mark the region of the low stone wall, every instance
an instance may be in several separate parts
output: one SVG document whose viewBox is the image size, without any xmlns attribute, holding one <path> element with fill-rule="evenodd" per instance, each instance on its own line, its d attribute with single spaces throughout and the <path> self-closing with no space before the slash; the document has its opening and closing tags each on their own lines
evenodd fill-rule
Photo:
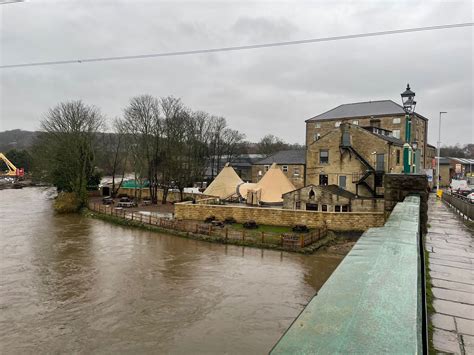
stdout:
<svg viewBox="0 0 474 355">
<path fill-rule="evenodd" d="M 231 205 L 222 205 L 192 204 L 191 202 L 175 203 L 175 219 L 203 220 L 210 216 L 215 216 L 218 220 L 222 220 L 233 217 L 239 223 L 243 223 L 252 219 L 259 224 L 272 225 L 293 226 L 297 224 L 303 224 L 313 228 L 320 228 L 326 226 L 329 230 L 338 231 L 364 231 L 369 228 L 383 226 L 384 222 L 384 216 L 383 212 L 349 212 L 345 213 L 290 210 L 271 208 L 251 207 Z"/>
<path fill-rule="evenodd" d="M 381 198 L 373 199 L 360 198 L 356 199 L 351 200 L 351 207 L 352 211 L 357 212 L 383 212 L 384 210 L 384 199 L 379 199 Z"/>
</svg>

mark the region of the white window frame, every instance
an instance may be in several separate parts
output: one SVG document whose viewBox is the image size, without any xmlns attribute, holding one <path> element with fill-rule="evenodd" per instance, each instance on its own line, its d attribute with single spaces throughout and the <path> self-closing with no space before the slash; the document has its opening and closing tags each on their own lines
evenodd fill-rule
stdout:
<svg viewBox="0 0 474 355">
<path fill-rule="evenodd" d="M 336 129 L 338 126 L 339 128 L 342 123 L 342 121 L 336 121 L 335 124 Z"/>
<path fill-rule="evenodd" d="M 393 120 L 393 124 L 400 124 L 401 122 L 401 118 L 399 117 L 394 117 Z"/>
<path fill-rule="evenodd" d="M 354 125 L 359 125 L 359 120 L 353 120 L 352 123 Z"/>
<path fill-rule="evenodd" d="M 316 122 L 315 124 L 315 128 L 321 128 L 321 123 L 320 122 Z"/>
<path fill-rule="evenodd" d="M 269 170 L 270 166 L 271 165 L 264 165 L 264 171 L 267 172 Z"/>
<path fill-rule="evenodd" d="M 400 139 L 400 135 L 401 133 L 399 129 L 395 130 L 392 131 L 392 136 L 396 138 Z"/>
<path fill-rule="evenodd" d="M 283 173 L 284 172 L 288 172 L 288 165 L 283 165 L 282 168 Z"/>
<path fill-rule="evenodd" d="M 321 138 L 321 134 L 319 133 L 315 133 L 314 137 L 314 141 L 316 141 L 320 139 Z"/>
</svg>

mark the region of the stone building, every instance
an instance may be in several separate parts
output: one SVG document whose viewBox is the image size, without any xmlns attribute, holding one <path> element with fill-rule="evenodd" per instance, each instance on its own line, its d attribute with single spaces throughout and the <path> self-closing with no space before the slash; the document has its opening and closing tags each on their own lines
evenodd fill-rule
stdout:
<svg viewBox="0 0 474 355">
<path fill-rule="evenodd" d="M 305 184 L 305 169 L 306 165 L 305 162 L 306 152 L 303 148 L 299 150 L 290 150 L 280 151 L 263 159 L 256 161 L 252 167 L 252 182 L 257 183 L 265 174 L 269 170 L 273 163 L 276 163 L 277 167 L 281 169 L 284 174 L 293 184 L 297 188 L 303 187 Z"/>
<path fill-rule="evenodd" d="M 335 185 L 330 185 L 324 186 L 312 184 L 289 192 L 283 195 L 283 209 L 329 212 L 382 212 L 384 204 L 383 199 L 365 198 L 359 198 L 354 194 Z"/>
<path fill-rule="evenodd" d="M 390 134 L 390 131 L 374 127 L 362 127 L 357 124 L 344 122 L 336 127 L 325 130 L 324 134 L 316 140 L 308 142 L 306 153 L 306 184 L 321 185 L 336 185 L 358 196 L 379 197 L 383 196 L 383 174 L 390 172 L 395 173 L 403 171 L 403 142 Z"/>
<path fill-rule="evenodd" d="M 349 123 L 363 127 L 370 127 L 375 130 L 380 129 L 405 143 L 405 131 L 406 123 L 405 113 L 402 106 L 390 100 L 383 100 L 379 101 L 374 101 L 345 104 L 339 106 L 321 114 L 306 120 L 306 145 L 308 146 L 334 129 L 338 127 L 343 123 Z M 419 144 L 415 155 L 420 163 L 419 168 L 422 169 L 431 164 L 426 154 L 427 148 L 427 141 L 428 119 L 417 113 L 412 115 L 411 144 L 415 141 Z"/>
</svg>

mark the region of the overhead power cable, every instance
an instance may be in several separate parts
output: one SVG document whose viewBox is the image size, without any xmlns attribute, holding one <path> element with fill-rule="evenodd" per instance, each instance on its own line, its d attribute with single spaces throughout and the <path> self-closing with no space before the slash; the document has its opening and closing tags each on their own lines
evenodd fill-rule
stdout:
<svg viewBox="0 0 474 355">
<path fill-rule="evenodd" d="M 213 53 L 222 52 L 248 50 L 275 47 L 315 43 L 370 37 L 409 33 L 467 27 L 472 27 L 474 23 L 469 23 L 447 24 L 443 25 L 422 27 L 401 29 L 384 31 L 354 34 L 337 36 L 299 40 L 248 45 L 193 50 L 169 52 L 156 53 L 132 55 L 107 57 L 88 58 L 64 60 L 11 64 L 1 65 L 0 69 L 4 69 L 24 67 L 42 66 L 66 64 L 98 62 L 126 60 L 166 57 Z"/>
</svg>

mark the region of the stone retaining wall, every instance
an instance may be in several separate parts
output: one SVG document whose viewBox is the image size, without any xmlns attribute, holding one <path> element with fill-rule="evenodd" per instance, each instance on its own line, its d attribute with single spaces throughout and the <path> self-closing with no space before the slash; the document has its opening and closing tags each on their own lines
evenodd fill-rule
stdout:
<svg viewBox="0 0 474 355">
<path fill-rule="evenodd" d="M 429 189 L 427 176 L 424 174 L 385 174 L 384 179 L 385 216 L 387 220 L 390 214 L 398 202 L 402 202 L 408 195 L 415 195 L 420 197 L 420 218 L 421 228 L 423 233 L 427 233 L 427 221 Z"/>
<path fill-rule="evenodd" d="M 313 228 L 327 226 L 328 230 L 341 231 L 364 231 L 372 227 L 379 227 L 384 225 L 384 216 L 383 212 L 349 212 L 345 213 L 292 210 L 287 210 L 275 208 L 250 207 L 230 205 L 210 205 L 192 204 L 191 202 L 175 203 L 175 218 L 180 219 L 203 220 L 210 216 L 215 216 L 218 220 L 222 220 L 233 217 L 239 223 L 243 223 L 250 220 L 254 220 L 258 224 L 288 226 L 293 226 L 297 224 L 303 224 Z"/>
</svg>

